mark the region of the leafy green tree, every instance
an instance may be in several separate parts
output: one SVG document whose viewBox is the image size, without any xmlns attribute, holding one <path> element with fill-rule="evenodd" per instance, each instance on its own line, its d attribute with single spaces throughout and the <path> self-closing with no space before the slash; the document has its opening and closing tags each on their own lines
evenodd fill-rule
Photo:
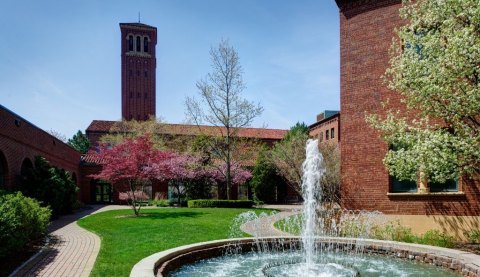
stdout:
<svg viewBox="0 0 480 277">
<path fill-rule="evenodd" d="M 34 198 L 40 201 L 43 206 L 48 206 L 51 208 L 53 217 L 57 217 L 62 214 L 71 213 L 76 202 L 76 193 L 78 189 L 68 172 L 51 165 L 46 159 L 40 156 L 36 156 L 34 163 L 34 168 L 29 169 L 25 176 L 22 179 L 20 189 L 24 195 Z"/>
<path fill-rule="evenodd" d="M 78 131 L 70 140 L 69 138 L 67 144 L 71 146 L 78 151 L 83 154 L 87 153 L 88 150 L 90 146 L 90 142 L 85 134 L 78 130 Z"/>
<path fill-rule="evenodd" d="M 289 140 L 299 134 L 301 134 L 308 135 L 309 131 L 309 129 L 307 125 L 303 122 L 302 123 L 298 122 L 293 126 L 292 126 L 286 134 L 284 138 L 285 140 Z"/>
<path fill-rule="evenodd" d="M 301 195 L 301 188 L 303 171 L 302 170 L 302 164 L 306 157 L 305 148 L 308 137 L 308 134 L 301 130 L 304 128 L 299 128 L 299 123 L 295 124 L 280 142 L 276 143 L 271 153 L 273 163 L 274 163 L 278 173 L 287 183 L 294 190 Z"/>
<path fill-rule="evenodd" d="M 281 197 L 282 199 L 282 192 L 279 186 L 282 182 L 281 178 L 277 174 L 276 167 L 272 162 L 269 156 L 268 150 L 266 148 L 262 148 L 258 156 L 254 167 L 252 173 L 252 179 L 250 183 L 253 187 L 255 200 L 259 200 L 268 203 L 273 203 L 278 202 Z"/>
<path fill-rule="evenodd" d="M 449 1 L 421 0 L 417 1 L 405 0 L 399 14 L 408 23 L 396 31 L 397 38 L 392 42 L 390 64 L 384 76 L 390 90 L 401 95 L 407 108 L 406 112 L 391 108 L 386 102 L 387 116 L 367 115 L 367 121 L 375 128 L 381 131 L 383 139 L 391 146 L 383 161 L 390 173 L 402 180 L 418 180 L 419 176 L 424 176 L 428 181 L 441 183 L 465 174 L 469 175 L 480 172 L 480 6 L 477 0 Z"/>
</svg>

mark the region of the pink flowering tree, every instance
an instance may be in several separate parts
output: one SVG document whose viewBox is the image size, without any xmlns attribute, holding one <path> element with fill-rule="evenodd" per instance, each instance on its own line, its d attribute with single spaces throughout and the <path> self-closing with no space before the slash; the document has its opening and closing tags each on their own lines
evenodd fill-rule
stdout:
<svg viewBox="0 0 480 277">
<path fill-rule="evenodd" d="M 141 208 L 139 201 L 145 189 L 145 186 L 150 184 L 154 180 L 161 180 L 168 179 L 171 174 L 170 167 L 164 162 L 174 155 L 168 152 L 163 152 L 155 149 L 149 135 L 145 135 L 140 137 L 132 139 L 127 139 L 123 142 L 111 147 L 105 145 L 101 146 L 99 153 L 91 152 L 90 154 L 95 155 L 97 159 L 102 165 L 102 169 L 98 174 L 92 175 L 93 178 L 106 180 L 112 183 L 113 186 L 123 184 L 127 184 L 129 189 L 127 193 L 135 215 L 138 216 Z"/>
<path fill-rule="evenodd" d="M 171 185 L 174 191 L 177 196 L 177 201 L 180 206 L 182 198 L 185 198 L 186 193 L 190 186 L 195 186 L 199 182 L 210 176 L 208 171 L 206 171 L 199 157 L 185 154 L 175 154 L 168 159 L 164 161 L 164 166 L 169 169 L 169 185 Z"/>
<path fill-rule="evenodd" d="M 243 168 L 236 162 L 231 164 L 230 171 L 230 178 L 232 185 L 239 185 L 243 184 L 250 179 L 252 175 L 250 171 Z M 227 167 L 223 164 L 215 167 L 208 171 L 211 177 L 215 181 L 220 184 L 225 184 L 227 180 Z"/>
</svg>

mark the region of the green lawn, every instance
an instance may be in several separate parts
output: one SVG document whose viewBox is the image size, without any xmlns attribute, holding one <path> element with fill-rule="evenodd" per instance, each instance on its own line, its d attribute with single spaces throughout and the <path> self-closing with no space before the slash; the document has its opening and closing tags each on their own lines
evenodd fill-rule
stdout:
<svg viewBox="0 0 480 277">
<path fill-rule="evenodd" d="M 137 218 L 131 217 L 121 217 L 133 215 L 131 210 L 117 210 L 105 212 L 89 216 L 78 221 L 79 225 L 99 235 L 101 239 L 101 249 L 91 276 L 128 276 L 133 266 L 142 259 L 156 252 L 183 245 L 204 241 L 228 238 L 232 219 L 237 215 L 249 209 L 202 208 L 197 209 L 191 208 L 163 208 L 159 209 L 142 209 L 142 216 Z"/>
</svg>

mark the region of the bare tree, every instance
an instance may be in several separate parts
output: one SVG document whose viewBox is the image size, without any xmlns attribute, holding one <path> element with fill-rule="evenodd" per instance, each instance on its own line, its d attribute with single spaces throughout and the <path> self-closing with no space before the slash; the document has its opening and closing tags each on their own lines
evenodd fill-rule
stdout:
<svg viewBox="0 0 480 277">
<path fill-rule="evenodd" d="M 223 161 L 226 167 L 225 174 L 227 194 L 227 198 L 230 199 L 232 176 L 232 159 L 233 153 L 236 149 L 235 144 L 238 128 L 246 127 L 250 125 L 255 117 L 259 116 L 263 112 L 263 108 L 259 104 L 255 104 L 243 98 L 241 94 L 245 88 L 245 84 L 242 78 L 243 71 L 239 61 L 238 54 L 228 41 L 222 39 L 218 46 L 211 48 L 210 53 L 212 64 L 212 72 L 208 73 L 205 79 L 197 81 L 196 86 L 199 92 L 199 100 L 192 97 L 186 97 L 186 113 L 188 118 L 199 126 L 205 122 L 206 124 L 218 127 L 218 136 L 211 136 L 215 142 L 215 148 L 213 152 L 214 158 Z"/>
</svg>

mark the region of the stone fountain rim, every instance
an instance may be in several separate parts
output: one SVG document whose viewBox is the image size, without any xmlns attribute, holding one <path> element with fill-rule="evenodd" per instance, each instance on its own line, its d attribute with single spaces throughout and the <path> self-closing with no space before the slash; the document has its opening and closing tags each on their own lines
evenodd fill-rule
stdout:
<svg viewBox="0 0 480 277">
<path fill-rule="evenodd" d="M 362 242 L 362 245 L 395 251 L 406 251 L 409 253 L 417 253 L 425 255 L 431 259 L 438 259 L 439 261 L 450 260 L 460 265 L 458 272 L 467 275 L 470 271 L 476 276 L 480 276 L 480 256 L 472 253 L 460 250 L 439 247 L 427 245 L 422 245 L 402 242 L 367 239 L 328 237 L 317 237 L 316 240 L 320 242 L 325 241 L 343 243 Z M 220 247 L 232 244 L 250 244 L 255 243 L 256 239 L 252 237 L 248 238 L 240 238 L 216 240 L 197 243 L 182 246 L 155 253 L 139 261 L 131 270 L 130 277 L 154 277 L 157 269 L 163 264 L 179 256 L 198 250 L 204 250 L 216 247 Z M 262 241 L 287 240 L 301 240 L 300 236 L 273 236 L 258 238 Z M 465 274 L 464 269 L 468 272 Z"/>
</svg>

